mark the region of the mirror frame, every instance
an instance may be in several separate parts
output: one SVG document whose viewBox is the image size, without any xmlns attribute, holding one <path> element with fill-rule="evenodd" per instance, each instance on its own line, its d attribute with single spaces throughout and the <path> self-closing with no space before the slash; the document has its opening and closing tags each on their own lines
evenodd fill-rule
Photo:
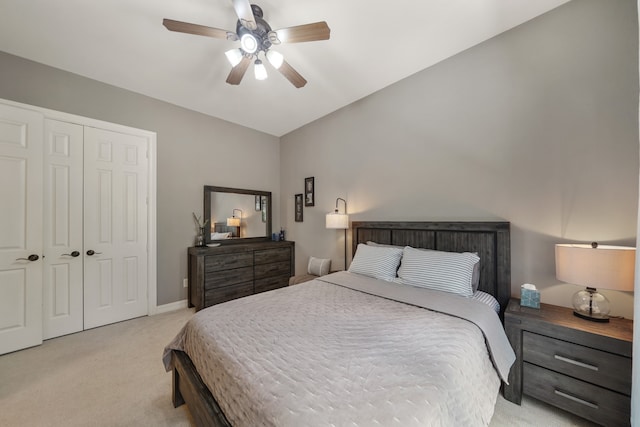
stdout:
<svg viewBox="0 0 640 427">
<path fill-rule="evenodd" d="M 260 241 L 271 240 L 272 228 L 272 212 L 273 208 L 272 201 L 272 193 L 265 191 L 221 187 L 205 185 L 204 188 L 204 208 L 203 219 L 211 218 L 211 195 L 213 192 L 226 193 L 266 196 L 269 209 L 267 211 L 266 233 L 264 237 L 244 237 L 221 240 L 216 240 L 215 243 L 219 243 L 223 245 L 228 244 L 246 243 L 254 241 Z M 213 243 L 211 239 L 211 233 L 205 233 L 204 240 L 206 245 Z"/>
</svg>

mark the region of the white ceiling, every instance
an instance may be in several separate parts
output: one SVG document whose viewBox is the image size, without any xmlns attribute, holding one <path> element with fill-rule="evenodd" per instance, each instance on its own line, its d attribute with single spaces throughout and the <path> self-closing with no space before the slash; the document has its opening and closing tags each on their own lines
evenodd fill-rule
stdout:
<svg viewBox="0 0 640 427">
<path fill-rule="evenodd" d="M 263 9 L 265 20 L 275 29 L 325 20 L 331 29 L 331 40 L 282 45 L 277 48 L 289 63 L 309 81 L 305 87 L 297 89 L 267 63 L 269 79 L 257 82 L 250 68 L 238 87 L 224 83 L 231 68 L 223 53 L 239 43 L 168 31 L 162 24 L 162 19 L 167 18 L 235 31 L 236 17 L 230 0 L 0 0 L 0 50 L 274 135 L 281 136 L 308 123 L 560 5 L 569 0 L 344 0 L 254 0 Z"/>
</svg>

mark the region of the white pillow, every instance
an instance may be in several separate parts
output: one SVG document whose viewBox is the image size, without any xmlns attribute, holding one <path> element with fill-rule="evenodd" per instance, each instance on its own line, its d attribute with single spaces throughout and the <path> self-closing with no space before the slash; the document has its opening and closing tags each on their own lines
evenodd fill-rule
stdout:
<svg viewBox="0 0 640 427">
<path fill-rule="evenodd" d="M 348 269 L 349 272 L 356 273 L 383 280 L 392 281 L 396 278 L 396 273 L 404 250 L 397 248 L 373 246 L 364 244 L 358 244 L 356 253 Z"/>
<path fill-rule="evenodd" d="M 211 232 L 211 240 L 219 240 L 228 239 L 231 237 L 231 233 L 229 232 L 221 233 L 217 232 L 213 232 L 212 234 Z"/>
<path fill-rule="evenodd" d="M 442 291 L 450 292 L 469 297 L 473 295 L 472 283 L 474 267 L 479 261 L 479 256 L 468 252 L 462 253 L 439 251 L 425 251 L 406 246 L 403 252 L 402 263 L 398 271 L 398 276 L 402 282 L 411 285 Z"/>
<path fill-rule="evenodd" d="M 319 276 L 323 276 L 329 273 L 331 265 L 331 259 L 323 259 L 312 257 L 310 257 L 308 264 L 308 274 Z"/>
</svg>

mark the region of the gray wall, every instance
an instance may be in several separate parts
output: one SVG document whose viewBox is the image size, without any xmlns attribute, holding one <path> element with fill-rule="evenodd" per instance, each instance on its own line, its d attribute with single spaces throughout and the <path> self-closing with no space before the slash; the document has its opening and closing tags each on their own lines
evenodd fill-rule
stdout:
<svg viewBox="0 0 640 427">
<path fill-rule="evenodd" d="M 196 229 L 191 212 L 202 215 L 203 207 L 203 185 L 211 185 L 269 191 L 273 192 L 274 212 L 274 226 L 279 225 L 279 142 L 278 138 L 124 90 L 0 52 L 0 98 L 157 132 L 157 280 L 157 301 L 159 305 L 186 299 L 186 290 L 182 286 L 182 279 L 187 276 L 187 247 L 193 245 Z"/>
<path fill-rule="evenodd" d="M 336 268 L 343 268 L 343 232 L 324 229 L 324 215 L 334 209 L 336 197 L 347 198 L 350 220 L 506 220 L 512 223 L 512 295 L 518 296 L 521 283 L 533 283 L 542 289 L 542 301 L 569 307 L 572 295 L 580 286 L 561 284 L 555 279 L 554 243 L 597 241 L 635 246 L 638 199 L 638 35 L 636 5 L 633 0 L 576 0 L 361 100 L 281 138 L 281 214 L 289 238 L 296 241 L 297 273 L 305 271 L 308 256 L 331 257 Z M 304 223 L 294 223 L 294 194 L 303 192 L 303 179 L 308 176 L 315 176 L 316 206 L 304 209 Z M 615 314 L 633 317 L 632 294 L 604 291 L 613 301 Z"/>
</svg>

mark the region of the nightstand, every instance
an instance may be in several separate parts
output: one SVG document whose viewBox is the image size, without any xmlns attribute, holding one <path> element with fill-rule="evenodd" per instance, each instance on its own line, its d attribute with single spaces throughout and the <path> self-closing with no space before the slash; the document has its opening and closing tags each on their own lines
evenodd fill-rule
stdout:
<svg viewBox="0 0 640 427">
<path fill-rule="evenodd" d="M 506 333 L 516 354 L 516 360 L 509 373 L 509 384 L 503 387 L 504 397 L 509 401 L 520 404 L 523 393 L 600 424 L 610 426 L 630 426 L 630 409 L 633 320 L 611 318 L 609 323 L 591 322 L 574 316 L 572 309 L 540 303 L 540 309 L 521 307 L 518 299 L 511 299 L 505 312 L 504 320 Z"/>
</svg>

